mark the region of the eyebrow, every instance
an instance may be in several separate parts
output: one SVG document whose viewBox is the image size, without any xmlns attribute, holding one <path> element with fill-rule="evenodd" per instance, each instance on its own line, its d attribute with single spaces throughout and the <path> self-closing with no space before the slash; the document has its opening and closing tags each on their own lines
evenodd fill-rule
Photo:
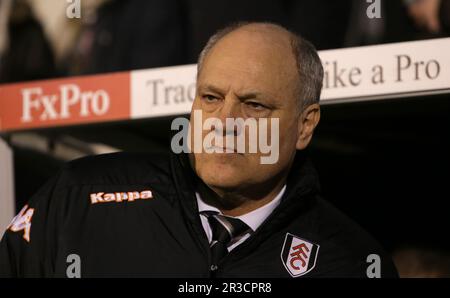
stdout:
<svg viewBox="0 0 450 298">
<path fill-rule="evenodd" d="M 201 91 L 211 91 L 219 94 L 223 96 L 226 92 L 223 90 L 215 86 L 208 84 L 203 84 L 205 85 L 200 85 L 198 89 Z"/>
<path fill-rule="evenodd" d="M 261 92 L 255 91 L 250 91 L 237 96 L 241 101 L 254 98 L 258 98 L 263 97 Z"/>
<path fill-rule="evenodd" d="M 264 97 L 262 93 L 258 91 L 247 91 L 249 92 L 245 92 L 239 95 L 237 94 L 238 99 L 242 101 L 245 100 L 260 97 Z M 206 85 L 200 85 L 199 88 L 200 91 L 211 91 L 219 94 L 223 96 L 226 92 L 222 89 L 218 87 L 208 84 L 204 84 Z"/>
</svg>

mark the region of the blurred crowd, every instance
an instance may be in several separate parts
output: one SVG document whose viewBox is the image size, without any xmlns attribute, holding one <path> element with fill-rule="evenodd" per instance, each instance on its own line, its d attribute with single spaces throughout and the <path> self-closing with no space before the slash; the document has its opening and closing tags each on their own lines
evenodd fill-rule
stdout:
<svg viewBox="0 0 450 298">
<path fill-rule="evenodd" d="M 0 82 L 12 82 L 82 74 L 97 73 L 195 63 L 198 54 L 210 35 L 231 22 L 242 21 L 267 21 L 279 23 L 301 34 L 314 43 L 319 50 L 371 44 L 448 36 L 450 31 L 450 0 L 379 0 L 380 18 L 369 18 L 366 13 L 371 1 L 361 0 L 248 0 L 244 1 L 232 0 L 80 0 L 80 18 L 69 18 L 67 14 L 68 6 L 78 1 L 38 0 L 0 0 Z"/>
</svg>

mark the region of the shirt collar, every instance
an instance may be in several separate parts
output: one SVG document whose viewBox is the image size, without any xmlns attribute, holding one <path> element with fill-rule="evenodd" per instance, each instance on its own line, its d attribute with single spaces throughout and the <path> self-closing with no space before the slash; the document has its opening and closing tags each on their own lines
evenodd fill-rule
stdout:
<svg viewBox="0 0 450 298">
<path fill-rule="evenodd" d="M 234 217 L 241 220 L 245 223 L 254 231 L 258 228 L 280 203 L 283 195 L 286 189 L 286 185 L 284 185 L 280 192 L 279 192 L 275 198 L 268 203 L 250 212 L 240 216 Z M 223 214 L 219 209 L 204 202 L 198 192 L 196 192 L 197 203 L 199 212 L 208 211 L 213 211 Z"/>
</svg>

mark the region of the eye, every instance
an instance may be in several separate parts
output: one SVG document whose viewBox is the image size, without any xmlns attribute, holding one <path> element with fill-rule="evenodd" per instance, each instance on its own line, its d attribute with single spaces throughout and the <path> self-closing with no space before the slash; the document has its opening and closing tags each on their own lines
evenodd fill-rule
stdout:
<svg viewBox="0 0 450 298">
<path fill-rule="evenodd" d="M 253 102 L 252 101 L 248 102 L 245 102 L 246 105 L 255 110 L 262 110 L 266 109 L 266 106 L 263 105 L 257 102 Z"/>
<path fill-rule="evenodd" d="M 202 96 L 205 101 L 209 103 L 212 103 L 217 101 L 219 99 L 215 96 L 210 94 L 207 94 Z"/>
</svg>

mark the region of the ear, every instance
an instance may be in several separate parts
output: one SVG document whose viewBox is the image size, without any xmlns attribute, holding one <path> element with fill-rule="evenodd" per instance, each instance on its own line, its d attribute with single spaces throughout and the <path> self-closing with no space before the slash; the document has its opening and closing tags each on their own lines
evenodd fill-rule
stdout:
<svg viewBox="0 0 450 298">
<path fill-rule="evenodd" d="M 300 118 L 298 124 L 298 136 L 296 146 L 296 150 L 302 150 L 306 148 L 310 142 L 312 138 L 314 130 L 318 124 L 320 120 L 320 108 L 319 104 L 312 104 L 305 108 L 305 110 L 301 113 Z"/>
</svg>

